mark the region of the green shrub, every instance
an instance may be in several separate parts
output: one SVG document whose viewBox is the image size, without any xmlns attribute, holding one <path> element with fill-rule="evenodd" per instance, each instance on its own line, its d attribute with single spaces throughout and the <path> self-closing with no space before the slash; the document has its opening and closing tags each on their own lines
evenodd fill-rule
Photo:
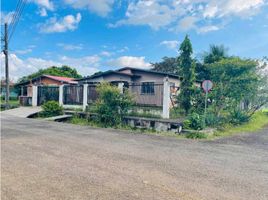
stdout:
<svg viewBox="0 0 268 200">
<path fill-rule="evenodd" d="M 207 134 L 199 132 L 194 132 L 186 134 L 186 138 L 195 139 L 206 139 L 207 138 Z"/>
<path fill-rule="evenodd" d="M 240 110 L 235 110 L 230 112 L 230 117 L 229 115 L 230 120 L 229 122 L 234 125 L 240 125 L 249 121 L 250 120 L 250 116 L 246 113 Z"/>
<path fill-rule="evenodd" d="M 170 112 L 170 116 L 172 119 L 179 118 L 185 116 L 185 111 L 179 107 L 175 107 L 173 108 L 172 108 Z"/>
<path fill-rule="evenodd" d="M 59 105 L 59 103 L 55 101 L 49 101 L 45 103 L 41 106 L 42 108 L 41 116 L 44 117 L 50 117 L 60 115 L 64 114 L 63 113 L 63 107 Z"/>
<path fill-rule="evenodd" d="M 211 127 L 216 127 L 225 123 L 225 119 L 223 117 L 219 117 L 217 116 L 213 113 L 207 113 L 206 116 L 205 121 L 205 125 Z"/>
<path fill-rule="evenodd" d="M 127 115 L 128 111 L 133 104 L 132 98 L 129 94 L 128 91 L 125 91 L 124 94 L 121 94 L 120 90 L 116 87 L 108 83 L 101 83 L 101 84 L 97 86 L 97 90 L 99 97 L 96 103 L 96 112 L 98 113 L 97 120 L 100 124 L 101 122 L 103 126 L 108 127 L 112 126 L 112 127 L 120 125 L 122 122 L 123 117 Z"/>
<path fill-rule="evenodd" d="M 202 130 L 204 127 L 204 120 L 203 116 L 196 113 L 191 113 L 193 114 L 190 114 L 184 122 L 184 128 L 185 126 L 190 128 L 191 129 L 198 130 Z"/>
</svg>

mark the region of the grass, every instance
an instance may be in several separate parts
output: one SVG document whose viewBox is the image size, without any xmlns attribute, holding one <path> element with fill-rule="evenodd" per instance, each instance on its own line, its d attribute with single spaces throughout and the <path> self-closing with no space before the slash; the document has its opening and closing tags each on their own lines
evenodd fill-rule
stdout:
<svg viewBox="0 0 268 200">
<path fill-rule="evenodd" d="M 120 125 L 117 127 L 109 127 L 115 130 L 120 130 L 129 131 L 130 133 L 139 134 L 156 135 L 161 136 L 165 136 L 179 138 L 185 138 L 185 136 L 176 134 L 177 133 L 165 132 L 160 132 L 152 129 L 140 128 L 134 128 L 127 125 Z M 81 117 L 75 116 L 66 122 L 68 123 L 85 126 L 88 126 L 100 128 L 105 128 L 100 124 Z"/>
<path fill-rule="evenodd" d="M 219 137 L 229 136 L 241 133 L 255 132 L 261 130 L 264 126 L 268 125 L 268 110 L 263 110 L 258 112 L 257 112 L 254 114 L 249 122 L 245 124 L 237 126 L 231 126 L 231 125 L 224 127 L 224 130 L 218 131 L 214 133 L 210 138 Z"/>
<path fill-rule="evenodd" d="M 9 109 L 20 107 L 19 106 L 19 100 L 9 100 L 9 102 L 10 108 Z M 3 110 L 5 110 L 5 100 L 2 100 L 1 98 L 0 105 L 1 105 L 0 108 L 1 112 Z"/>
</svg>

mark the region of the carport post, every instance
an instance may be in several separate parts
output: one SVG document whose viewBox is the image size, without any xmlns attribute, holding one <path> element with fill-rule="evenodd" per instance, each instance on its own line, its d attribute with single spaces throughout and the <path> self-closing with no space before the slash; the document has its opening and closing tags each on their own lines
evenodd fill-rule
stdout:
<svg viewBox="0 0 268 200">
<path fill-rule="evenodd" d="M 37 106 L 38 102 L 37 104 L 38 98 L 38 86 L 33 85 L 32 88 L 32 106 Z"/>
<path fill-rule="evenodd" d="M 59 88 L 59 105 L 62 106 L 63 106 L 63 89 L 64 85 L 60 85 Z"/>
<path fill-rule="evenodd" d="M 88 104 L 87 105 L 88 93 L 87 95 L 88 88 L 88 84 L 84 84 L 83 87 L 83 111 L 86 111 L 86 108 Z"/>
<path fill-rule="evenodd" d="M 163 106 L 162 117 L 167 119 L 169 118 L 170 110 L 169 111 L 170 103 L 170 84 L 167 76 L 164 80 L 163 87 Z"/>
</svg>

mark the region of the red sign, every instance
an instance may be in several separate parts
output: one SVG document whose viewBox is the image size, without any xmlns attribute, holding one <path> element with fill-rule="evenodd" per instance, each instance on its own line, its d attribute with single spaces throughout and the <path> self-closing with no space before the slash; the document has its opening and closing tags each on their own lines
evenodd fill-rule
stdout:
<svg viewBox="0 0 268 200">
<path fill-rule="evenodd" d="M 206 93 L 210 91 L 212 89 L 213 85 L 212 81 L 208 80 L 204 80 L 202 83 L 202 87 L 203 89 Z"/>
</svg>

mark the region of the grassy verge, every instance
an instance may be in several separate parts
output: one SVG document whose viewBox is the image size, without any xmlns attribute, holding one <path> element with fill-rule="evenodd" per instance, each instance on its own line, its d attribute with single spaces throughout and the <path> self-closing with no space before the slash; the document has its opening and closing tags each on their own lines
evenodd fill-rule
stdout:
<svg viewBox="0 0 268 200">
<path fill-rule="evenodd" d="M 255 132 L 261 130 L 264 126 L 268 125 L 268 110 L 262 110 L 264 111 L 260 111 L 254 114 L 249 122 L 245 124 L 238 126 L 228 126 L 224 127 L 224 130 L 215 132 L 210 138 L 219 137 L 229 136 L 232 135 L 242 133 Z"/>
<path fill-rule="evenodd" d="M 167 132 L 160 132 L 152 129 L 140 128 L 135 128 L 125 125 L 121 125 L 117 127 L 110 127 L 115 130 L 120 130 L 129 131 L 130 133 L 137 134 L 143 134 L 152 135 L 165 136 L 179 138 L 185 138 L 185 136 L 183 135 L 179 135 L 175 133 Z M 105 128 L 99 124 L 93 121 L 87 120 L 87 119 L 75 116 L 74 117 L 67 121 L 67 123 L 75 124 L 78 125 L 95 127 L 100 128 Z"/>
</svg>

